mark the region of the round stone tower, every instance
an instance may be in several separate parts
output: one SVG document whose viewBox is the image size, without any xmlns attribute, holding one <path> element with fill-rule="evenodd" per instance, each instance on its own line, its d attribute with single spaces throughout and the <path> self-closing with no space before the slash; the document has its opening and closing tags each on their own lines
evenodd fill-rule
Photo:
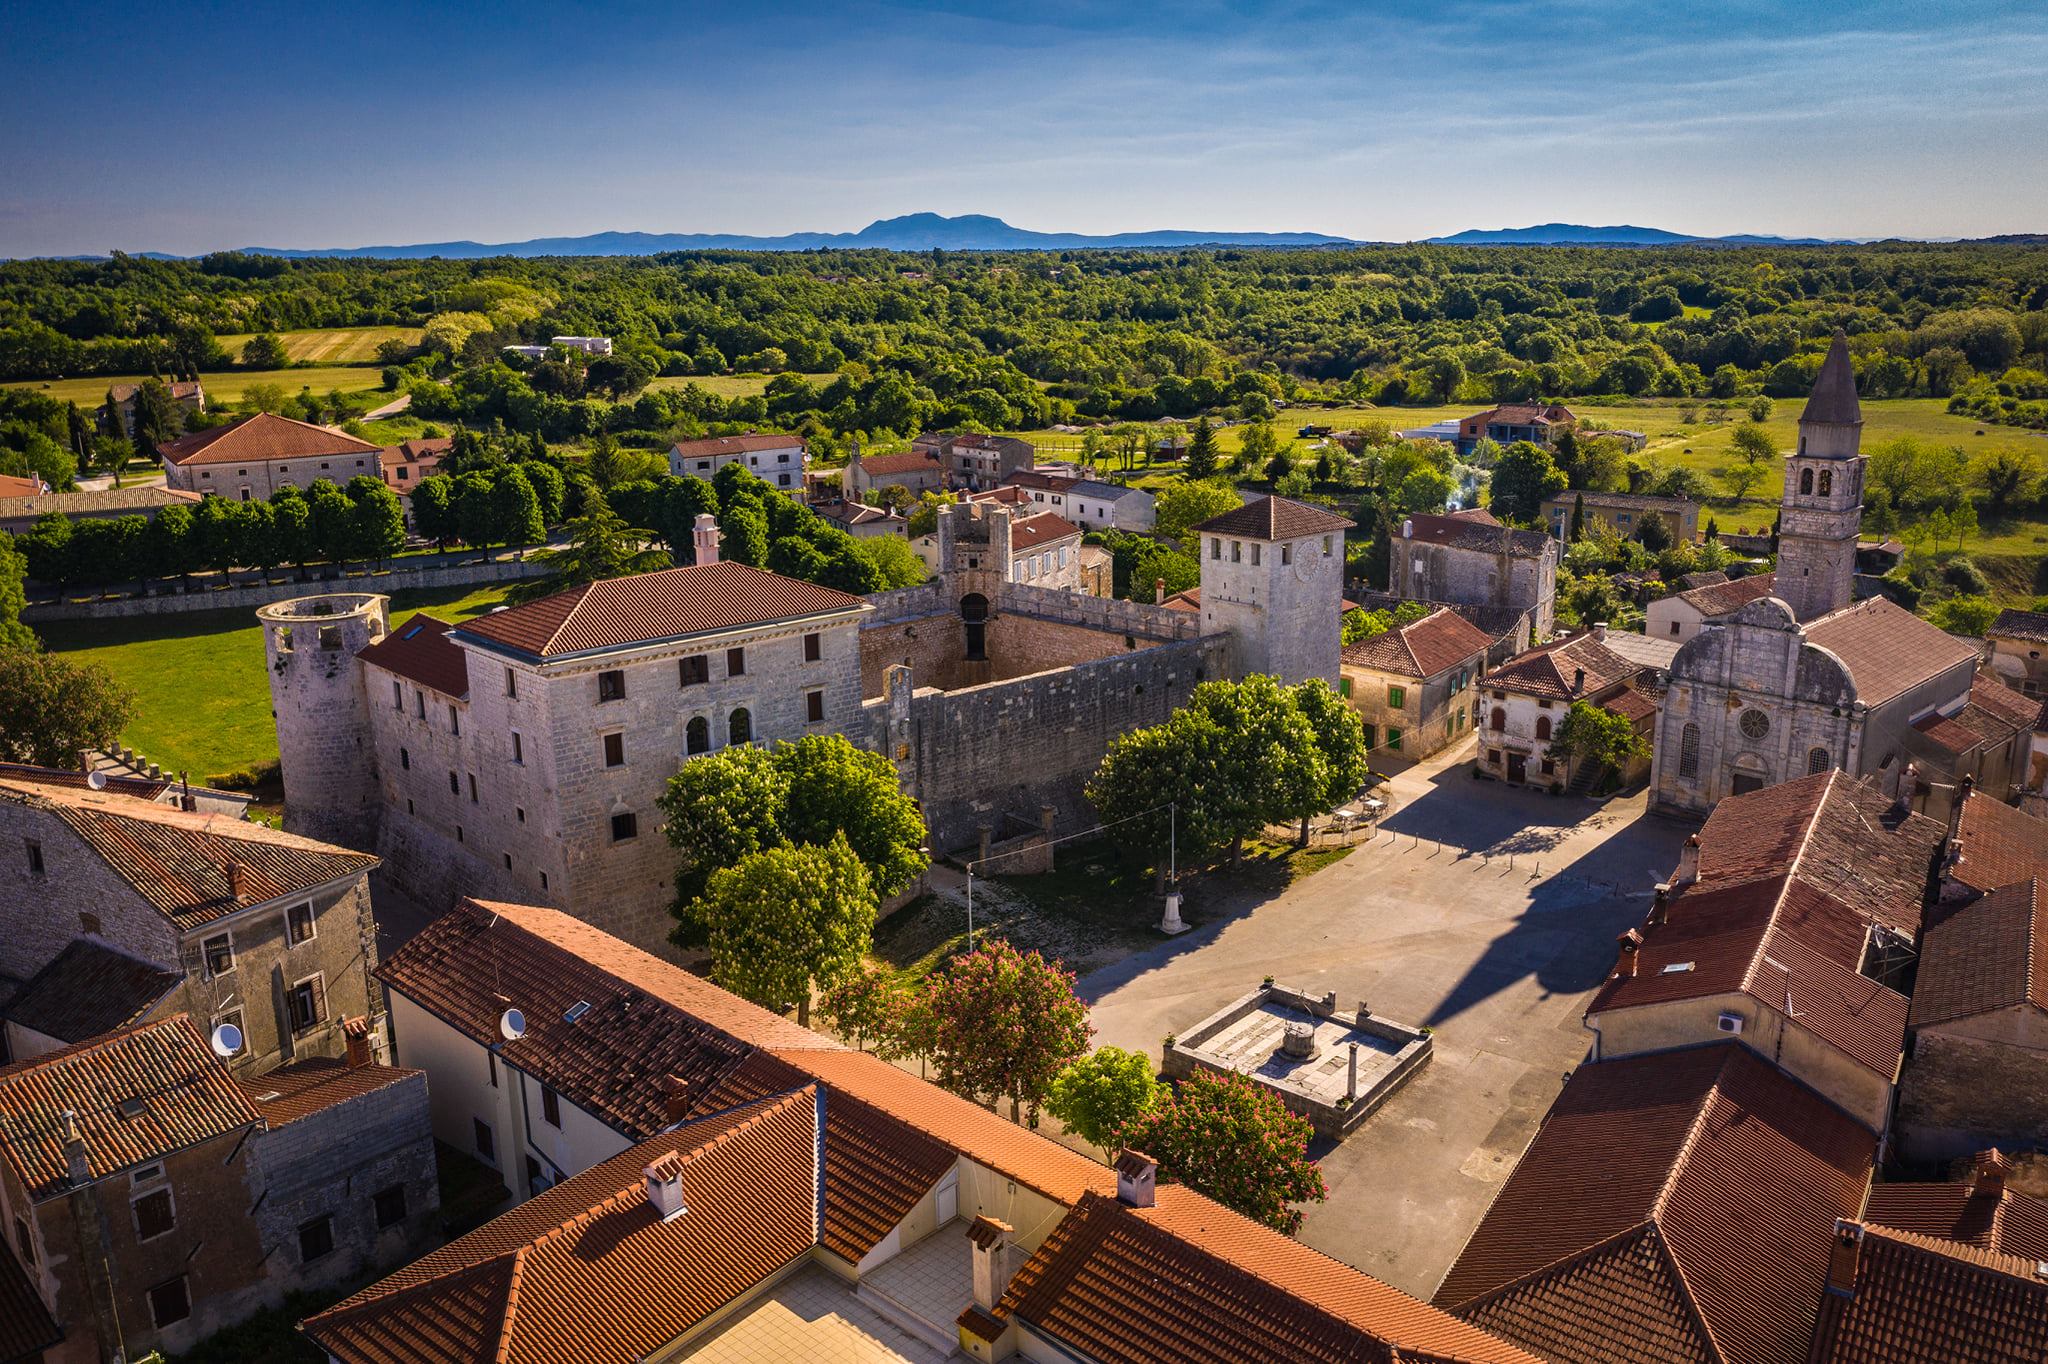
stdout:
<svg viewBox="0 0 2048 1364">
<path fill-rule="evenodd" d="M 377 764 L 368 708 L 355 656 L 360 649 L 384 637 L 388 629 L 388 597 L 375 594 L 330 594 L 293 599 L 259 608 L 285 792 L 285 825 L 289 831 L 362 850 L 374 849 L 378 822 Z"/>
</svg>

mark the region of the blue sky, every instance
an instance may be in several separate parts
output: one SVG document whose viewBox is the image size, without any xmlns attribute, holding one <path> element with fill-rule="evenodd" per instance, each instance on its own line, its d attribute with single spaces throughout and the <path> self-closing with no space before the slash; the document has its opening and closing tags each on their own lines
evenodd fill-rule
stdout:
<svg viewBox="0 0 2048 1364">
<path fill-rule="evenodd" d="M 1376 0 L 1168 5 L 898 3 L 392 6 L 367 1 L 345 6 L 9 4 L 0 19 L 0 255 L 526 238 L 607 230 L 776 232 L 857 229 L 877 217 L 919 211 L 990 213 L 1038 230 L 1297 229 L 1384 240 L 1545 221 L 1642 224 L 1698 233 L 1951 236 L 2048 228 L 2048 6 L 2037 1 L 1675 4 L 1657 0 Z"/>
</svg>

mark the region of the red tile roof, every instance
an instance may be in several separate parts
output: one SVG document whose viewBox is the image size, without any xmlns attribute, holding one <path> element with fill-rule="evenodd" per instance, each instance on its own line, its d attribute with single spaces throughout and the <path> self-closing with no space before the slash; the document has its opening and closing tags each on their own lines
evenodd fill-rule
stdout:
<svg viewBox="0 0 2048 1364">
<path fill-rule="evenodd" d="M 1014 520 L 1011 530 L 1013 551 L 1028 551 L 1059 540 L 1081 535 L 1080 528 L 1054 512 L 1045 512 Z"/>
<path fill-rule="evenodd" d="M 447 638 L 453 626 L 423 612 L 357 652 L 357 658 L 447 696 L 465 699 L 469 693 L 468 652 Z"/>
<path fill-rule="evenodd" d="M 1583 1065 L 1574 1072 L 1530 1147 L 1436 1294 L 1435 1302 L 1560 1364 L 1720 1360 L 1800 1362 L 1815 1323 L 1835 1220 L 1858 1212 L 1878 1144 L 1873 1133 L 1736 1042 Z"/>
<path fill-rule="evenodd" d="M 2048 822 L 2001 803 L 1983 792 L 1971 792 L 1964 800 L 1953 843 L 1954 853 L 1945 871 L 1948 879 L 1981 893 L 2028 879 L 2048 880 Z"/>
<path fill-rule="evenodd" d="M 374 1064 L 352 1067 L 342 1058 L 315 1057 L 289 1063 L 259 1075 L 238 1078 L 237 1083 L 271 1130 L 327 1110 L 350 1100 L 407 1082 L 419 1083 L 422 1097 L 425 1091 L 425 1071 Z"/>
<path fill-rule="evenodd" d="M 1014 471 L 1004 481 L 1005 488 L 1036 489 L 1065 493 L 1084 481 L 1079 475 L 1058 473 L 1032 469 Z M 980 493 L 977 498 L 988 496 Z"/>
<path fill-rule="evenodd" d="M 1551 553 L 1554 542 L 1542 532 L 1517 529 L 1504 526 L 1488 512 L 1476 508 L 1443 515 L 1417 515 L 1406 519 L 1403 524 L 1413 535 L 1404 537 L 1427 543 L 1494 554 L 1505 553 L 1517 558 L 1537 558 Z"/>
<path fill-rule="evenodd" d="M 182 972 L 137 958 L 94 937 L 78 937 L 23 985 L 1 1011 L 10 1022 L 65 1043 L 76 1043 L 130 1024 L 157 1005 L 185 980 Z"/>
<path fill-rule="evenodd" d="M 2048 643 L 2048 612 L 2035 611 L 2007 608 L 2000 611 L 1987 633 L 1993 639 L 2003 637 L 2038 643 Z"/>
<path fill-rule="evenodd" d="M 1770 595 L 1774 588 L 1775 574 L 1767 572 L 1690 589 L 1676 594 L 1678 598 L 1700 612 L 1703 618 L 1711 619 L 1729 614 L 1752 601 Z"/>
<path fill-rule="evenodd" d="M 0 1360 L 38 1360 L 45 1357 L 42 1352 L 59 1344 L 64 1334 L 53 1320 L 41 1297 L 13 1253 L 0 1249 Z"/>
<path fill-rule="evenodd" d="M 706 633 L 847 612 L 865 606 L 857 596 L 726 560 L 595 582 L 467 621 L 454 628 L 456 635 L 540 659 L 625 648 Z"/>
<path fill-rule="evenodd" d="M 905 453 L 861 458 L 860 471 L 869 476 L 903 475 L 923 473 L 936 476 L 944 474 L 944 462 L 935 451 L 914 451 Z"/>
<path fill-rule="evenodd" d="M 1284 498 L 1265 496 L 1191 527 L 1194 532 L 1241 536 L 1269 541 L 1277 541 L 1346 530 L 1355 525 L 1352 521 L 1324 509 Z"/>
<path fill-rule="evenodd" d="M 2030 879 L 1992 891 L 1957 910 L 1927 929 L 1923 940 L 1911 1008 L 1911 1025 L 1918 1028 L 2018 1007 L 2048 1011 L 2048 899 L 2040 879 Z"/>
<path fill-rule="evenodd" d="M 106 1035 L 0 1069 L 0 1148 L 32 1200 L 39 1201 L 66 1191 L 71 1185 L 65 1148 L 64 1113 L 75 1112 L 93 1180 L 260 1123 L 260 1118 L 185 1014 Z"/>
<path fill-rule="evenodd" d="M 1490 647 L 1492 639 L 1484 632 L 1449 607 L 1442 607 L 1422 619 L 1383 632 L 1379 635 L 1344 647 L 1342 657 L 1345 664 L 1419 678 L 1430 678 L 1474 660 Z"/>
<path fill-rule="evenodd" d="M 1969 1361 L 1973 1364 L 2034 1364 L 2048 1357 L 2048 1284 L 2038 1259 L 2025 1259 L 1880 1226 L 1863 1227 L 1852 1297 L 1828 1296 L 1812 1359 L 1817 1364 L 1930 1364 L 1934 1361 Z"/>
<path fill-rule="evenodd" d="M 645 1358 L 808 1251 L 816 1241 L 816 1090 L 808 1089 L 695 1122 L 651 1139 L 547 1191 L 303 1323 L 308 1336 L 328 1352 L 362 1364 L 529 1364 Z M 680 1174 L 684 1212 L 664 1221 L 648 1200 L 642 1171 L 666 1158 Z"/>
<path fill-rule="evenodd" d="M 199 464 L 252 463 L 329 456 L 351 456 L 380 453 L 380 447 L 331 428 L 267 413 L 258 413 L 226 425 L 201 431 L 158 444 L 158 454 L 168 463 L 180 466 Z"/>
<path fill-rule="evenodd" d="M 706 438 L 675 443 L 671 449 L 671 454 L 680 458 L 699 458 L 771 450 L 806 449 L 804 438 L 795 435 L 768 433 L 748 433 L 743 435 Z"/>
<path fill-rule="evenodd" d="M 1626 686 L 1619 692 L 1601 703 L 1602 707 L 1639 726 L 1656 715 L 1658 708 L 1657 700 L 1632 685 Z"/>
<path fill-rule="evenodd" d="M 1567 700 L 1591 698 L 1638 676 L 1646 669 L 1611 650 L 1588 633 L 1540 645 L 1514 657 L 1481 679 L 1481 687 L 1515 692 L 1519 694 Z"/>
<path fill-rule="evenodd" d="M 38 495 L 44 491 L 44 485 L 39 477 L 24 477 L 8 475 L 0 475 L 0 499 L 24 498 Z"/>
<path fill-rule="evenodd" d="M 1805 642 L 1828 649 L 1847 666 L 1856 689 L 1856 701 L 1868 706 L 1876 706 L 1927 680 L 1976 659 L 1978 649 L 1880 596 L 1820 617 L 1804 627 Z"/>
<path fill-rule="evenodd" d="M 353 875 L 363 875 L 380 864 L 376 857 L 222 815 L 190 812 L 107 791 L 80 790 L 0 779 L 0 800 L 50 813 L 65 824 L 106 861 L 110 868 L 182 930 L 194 928 L 249 906 L 301 892 Z M 229 864 L 239 864 L 244 876 L 243 894 L 234 895 Z"/>
<path fill-rule="evenodd" d="M 2008 1188 L 1980 1194 L 1972 1181 L 1938 1183 L 1878 1183 L 1871 1188 L 1863 1217 L 1870 1223 L 2036 1261 L 2048 1261 L 2048 1201 Z"/>
</svg>

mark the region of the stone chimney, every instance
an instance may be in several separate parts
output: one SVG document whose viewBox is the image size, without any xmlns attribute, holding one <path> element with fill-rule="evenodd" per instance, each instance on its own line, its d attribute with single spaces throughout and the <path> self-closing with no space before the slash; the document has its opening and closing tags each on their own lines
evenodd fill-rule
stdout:
<svg viewBox="0 0 2048 1364">
<path fill-rule="evenodd" d="M 681 1181 L 682 1160 L 674 1151 L 670 1151 L 645 1167 L 643 1171 L 647 1201 L 662 1221 L 671 1221 L 683 1215 L 686 1211 Z"/>
<path fill-rule="evenodd" d="M 358 1069 L 371 1065 L 373 1058 L 370 1035 L 370 1019 L 366 1016 L 344 1019 L 343 1027 L 346 1050 L 346 1064 L 349 1069 Z"/>
<path fill-rule="evenodd" d="M 1995 1148 L 1977 1154 L 1972 1165 L 1971 1192 L 1973 1197 L 2002 1198 L 2013 1163 Z"/>
<path fill-rule="evenodd" d="M 968 1231 L 971 1248 L 971 1270 L 973 1302 L 984 1311 L 992 1311 L 1003 1296 L 1015 1267 L 1013 1228 L 1005 1222 L 983 1215 L 975 1218 Z"/>
<path fill-rule="evenodd" d="M 1863 1223 L 1847 1219 L 1837 1219 L 1830 1258 L 1826 1288 L 1828 1293 L 1843 1297 L 1854 1297 L 1864 1231 Z"/>
<path fill-rule="evenodd" d="M 76 1111 L 66 1109 L 61 1116 L 61 1131 L 69 1181 L 73 1187 L 82 1187 L 91 1183 L 89 1156 L 80 1128 Z"/>
<path fill-rule="evenodd" d="M 1167 596 L 1165 580 L 1161 578 L 1156 578 L 1154 586 L 1154 605 L 1163 604 Z"/>
<path fill-rule="evenodd" d="M 1412 539 L 1414 532 L 1412 519 L 1404 519 L 1401 525 L 1400 533 L 1402 539 Z"/>
<path fill-rule="evenodd" d="M 229 883 L 231 899 L 238 904 L 246 901 L 248 888 L 245 870 L 239 860 L 229 859 L 226 869 Z"/>
<path fill-rule="evenodd" d="M 1585 677 L 1585 671 L 1583 666 L 1575 669 L 1572 685 L 1572 695 L 1578 695 L 1584 691 Z"/>
<path fill-rule="evenodd" d="M 1669 902 L 1669 886 L 1659 885 L 1654 888 L 1652 902 L 1647 921 L 1652 926 L 1662 925 L 1667 921 Z"/>
<path fill-rule="evenodd" d="M 1126 1150 L 1118 1158 L 1115 1164 L 1117 1179 L 1117 1195 L 1119 1202 L 1131 1207 L 1150 1207 L 1154 1205 L 1156 1194 L 1157 1163 L 1154 1158 L 1134 1150 Z"/>
<path fill-rule="evenodd" d="M 715 564 L 719 562 L 720 554 L 719 531 L 715 517 L 707 513 L 701 513 L 696 516 L 693 524 L 692 539 L 695 561 L 699 565 Z"/>
<path fill-rule="evenodd" d="M 1699 873 L 1700 842 L 1698 833 L 1688 836 L 1682 847 L 1676 872 L 1670 884 L 1675 888 L 1682 888 L 1697 881 Z"/>
<path fill-rule="evenodd" d="M 1607 638 L 1608 623 L 1603 620 L 1592 623 L 1591 630 L 1592 637 L 1597 641 L 1603 641 Z"/>
<path fill-rule="evenodd" d="M 1632 928 L 1618 936 L 1618 956 L 1615 972 L 1616 978 L 1631 979 L 1637 977 L 1640 951 L 1644 938 L 1639 929 Z"/>
<path fill-rule="evenodd" d="M 657 1084 L 662 1097 L 662 1108 L 665 1121 L 671 1124 L 679 1123 L 686 1118 L 691 1104 L 687 1081 L 683 1077 L 670 1073 L 663 1076 Z"/>
</svg>

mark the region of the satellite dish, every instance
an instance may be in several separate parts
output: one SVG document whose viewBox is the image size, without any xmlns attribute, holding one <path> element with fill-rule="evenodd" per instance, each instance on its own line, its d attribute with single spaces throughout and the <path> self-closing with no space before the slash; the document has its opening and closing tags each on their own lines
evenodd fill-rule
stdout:
<svg viewBox="0 0 2048 1364">
<path fill-rule="evenodd" d="M 507 1041 L 516 1041 L 522 1038 L 526 1030 L 526 1022 L 522 1012 L 516 1008 L 508 1008 L 501 1015 L 499 1026 L 502 1037 Z"/>
<path fill-rule="evenodd" d="M 107 777 L 103 770 L 94 770 L 87 774 L 86 780 L 89 787 L 95 791 L 104 790 L 107 785 Z"/>
<path fill-rule="evenodd" d="M 215 1055 L 224 1059 L 230 1058 L 240 1053 L 244 1045 L 244 1037 L 241 1029 L 233 1023 L 221 1023 L 213 1029 L 210 1039 L 210 1046 Z"/>
</svg>

